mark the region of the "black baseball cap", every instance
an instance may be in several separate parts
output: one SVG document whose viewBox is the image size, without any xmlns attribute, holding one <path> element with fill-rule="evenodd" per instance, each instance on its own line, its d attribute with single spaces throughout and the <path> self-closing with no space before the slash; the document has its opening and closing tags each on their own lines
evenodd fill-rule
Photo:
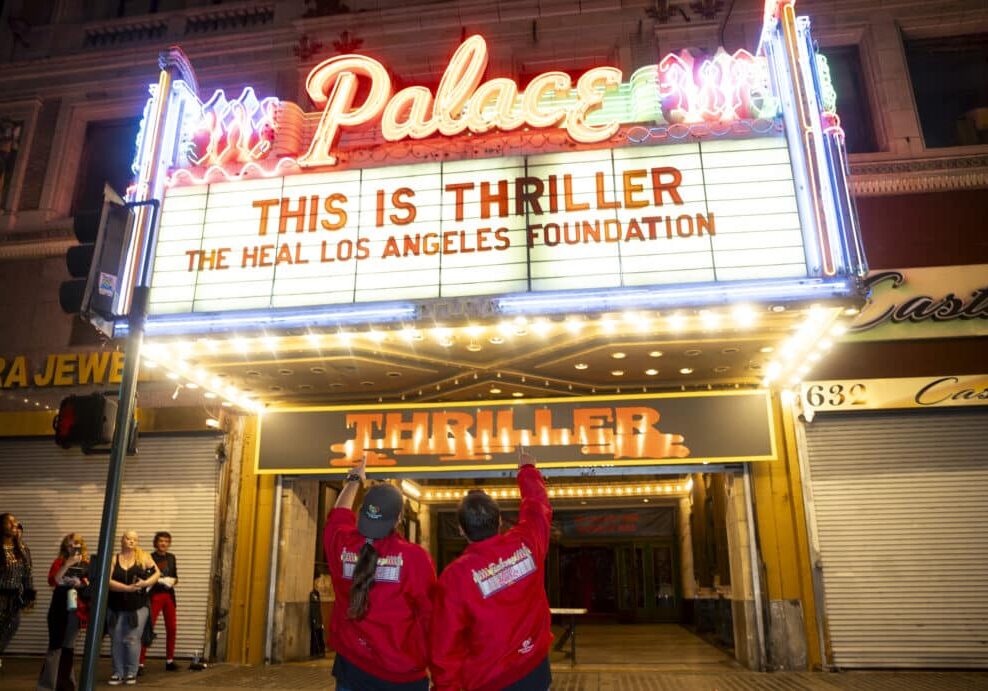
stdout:
<svg viewBox="0 0 988 691">
<path fill-rule="evenodd" d="M 367 491 L 359 512 L 357 526 L 360 533 L 367 538 L 378 539 L 385 537 L 392 531 L 398 518 L 401 514 L 403 506 L 403 496 L 397 488 L 389 484 L 378 484 L 373 486 Z"/>
</svg>

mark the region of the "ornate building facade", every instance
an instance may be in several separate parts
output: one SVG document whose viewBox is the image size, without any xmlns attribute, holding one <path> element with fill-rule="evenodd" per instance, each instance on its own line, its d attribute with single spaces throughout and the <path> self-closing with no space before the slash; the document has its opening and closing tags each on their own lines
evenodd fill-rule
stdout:
<svg viewBox="0 0 988 691">
<path fill-rule="evenodd" d="M 943 599 L 917 566 L 929 558 L 966 565 L 934 572 L 942 587 L 979 563 L 969 550 L 938 552 L 903 537 L 914 496 L 882 483 L 881 455 L 893 440 L 865 449 L 876 425 L 893 429 L 898 444 L 928 449 L 911 463 L 921 485 L 956 471 L 958 480 L 933 504 L 953 507 L 946 524 L 988 528 L 972 503 L 984 486 L 983 453 L 963 430 L 986 423 L 984 352 L 988 338 L 988 227 L 988 12 L 981 1 L 884 2 L 879 10 L 858 2 L 801 0 L 796 11 L 809 17 L 820 52 L 827 58 L 849 151 L 850 182 L 871 277 L 872 298 L 845 341 L 787 397 L 775 396 L 773 425 L 783 451 L 776 466 L 741 474 L 684 467 L 675 488 L 678 523 L 661 536 L 679 545 L 663 563 L 658 539 L 648 544 L 657 572 L 666 567 L 680 575 L 641 588 L 653 598 L 688 602 L 674 617 L 708 633 L 752 668 L 986 666 L 986 652 L 975 643 L 988 619 L 988 592 Z M 24 438 L 45 436 L 61 396 L 119 382 L 118 347 L 57 306 L 75 214 L 99 205 L 105 181 L 122 192 L 127 186 L 149 85 L 157 81 L 159 51 L 178 44 L 194 63 L 202 98 L 218 89 L 235 98 L 249 84 L 256 94 L 316 110 L 306 91 L 307 75 L 326 58 L 351 53 L 371 55 L 387 66 L 395 91 L 416 84 L 435 89 L 453 49 L 471 35 L 482 34 L 492 47 L 486 75 L 526 82 L 548 70 L 577 75 L 606 64 L 629 74 L 671 52 L 710 57 L 718 48 L 756 50 L 767 9 L 750 0 L 556 0 L 316 1 L 108 0 L 93 2 L 9 0 L 0 6 L 0 278 L 0 414 L 1 464 L 16 465 L 24 455 L 55 463 Z M 139 402 L 156 459 L 183 453 L 190 465 L 188 488 L 147 468 L 135 485 L 166 500 L 182 493 L 187 499 L 146 520 L 125 505 L 124 517 L 145 530 L 209 521 L 214 528 L 186 552 L 202 582 L 191 598 L 188 647 L 225 659 L 254 662 L 303 656 L 316 538 L 329 487 L 317 479 L 254 474 L 255 421 L 149 372 Z M 458 368 L 440 365 L 444 351 L 410 362 L 371 349 L 340 365 L 340 379 L 315 398 L 326 365 L 311 366 L 308 380 L 244 364 L 243 379 L 258 378 L 254 393 L 279 399 L 288 389 L 322 403 L 422 400 L 461 401 L 479 397 L 473 379 L 493 392 L 509 369 L 522 396 L 534 396 L 532 380 L 555 395 L 622 393 L 612 366 L 606 379 L 565 379 L 541 368 L 558 354 L 532 345 L 503 367 L 472 360 Z M 696 352 L 710 373 L 700 380 L 666 379 L 655 390 L 721 390 L 758 385 L 763 362 L 759 355 L 716 362 Z M 856 579 L 845 573 L 865 563 L 870 544 L 892 545 L 879 555 L 897 569 L 891 583 L 913 584 L 938 604 L 919 608 L 874 592 L 882 573 Z M 440 563 L 456 551 L 455 539 L 443 533 L 443 491 L 455 491 L 455 484 L 436 490 L 437 502 L 413 502 L 420 536 Z M 859 541 L 844 540 L 845 517 L 863 511 L 842 485 L 826 485 L 835 473 L 852 486 L 862 482 L 884 503 Z M 943 411 L 889 403 L 883 392 L 955 378 Z M 929 653 L 922 629 L 930 617 L 940 624 L 933 636 L 961 637 L 960 652 Z M 857 384 L 877 393 L 857 412 L 827 401 Z M 19 495 L 0 487 L 0 504 L 29 505 L 41 486 L 25 471 Z M 580 560 L 579 541 L 560 548 L 556 576 Z M 403 386 L 380 384 L 387 377 L 399 384 L 434 366 L 436 376 Z M 662 605 L 620 608 L 613 609 L 660 618 Z M 893 626 L 893 651 L 880 649 L 875 638 Z M 935 435 L 949 435 L 949 452 L 928 451 Z M 688 352 L 674 369 L 686 377 L 696 369 Z M 965 623 L 964 609 L 983 613 L 981 628 Z M 204 407 L 225 434 L 203 426 Z M 74 469 L 66 456 L 56 466 L 67 479 Z M 721 357 L 735 345 L 713 338 Z M 54 544 L 54 526 L 34 537 Z M 844 435 L 855 439 L 853 452 L 838 445 Z M 902 529 L 882 533 L 883 516 Z M 862 598 L 875 606 L 847 614 Z M 851 457 L 867 474 L 840 465 Z M 612 550 L 616 574 L 624 557 Z M 662 357 L 657 345 L 640 356 Z M 22 651 L 37 642 L 25 633 Z M 905 607 L 905 625 L 892 616 Z M 312 556 L 292 561 L 291 550 Z"/>
</svg>

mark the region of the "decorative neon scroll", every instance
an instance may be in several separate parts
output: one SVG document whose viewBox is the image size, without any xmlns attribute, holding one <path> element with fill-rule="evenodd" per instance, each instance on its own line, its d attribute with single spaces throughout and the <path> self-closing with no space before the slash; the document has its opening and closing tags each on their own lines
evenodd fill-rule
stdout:
<svg viewBox="0 0 988 691">
<path fill-rule="evenodd" d="M 275 116 L 279 99 L 271 97 L 258 101 L 252 88 L 246 87 L 238 99 L 229 102 L 222 90 L 216 91 L 211 99 L 202 106 L 202 115 L 192 136 L 192 146 L 188 158 L 193 165 L 201 165 L 234 163 L 246 163 L 264 158 L 271 150 L 277 126 Z"/>
<path fill-rule="evenodd" d="M 671 123 L 727 122 L 741 119 L 773 118 L 779 111 L 779 101 L 772 94 L 765 62 L 742 49 L 730 55 L 720 47 L 712 59 L 698 61 L 687 51 L 667 55 L 659 63 L 659 95 L 664 119 Z"/>
</svg>

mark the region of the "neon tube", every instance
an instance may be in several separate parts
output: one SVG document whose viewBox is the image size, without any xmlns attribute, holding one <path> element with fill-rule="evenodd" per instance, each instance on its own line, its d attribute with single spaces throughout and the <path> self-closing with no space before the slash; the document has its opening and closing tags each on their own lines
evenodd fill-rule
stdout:
<svg viewBox="0 0 988 691">
<path fill-rule="evenodd" d="M 826 253 L 832 263 L 829 272 L 825 264 L 825 273 L 830 276 L 839 271 L 846 271 L 843 254 L 837 251 L 842 245 L 839 230 L 839 223 L 836 212 L 837 202 L 835 192 L 832 187 L 832 172 L 833 168 L 828 152 L 828 138 L 825 133 L 822 119 L 823 105 L 821 94 L 822 87 L 817 69 L 816 56 L 809 30 L 810 22 L 807 17 L 799 17 L 796 21 L 796 35 L 799 42 L 798 60 L 802 77 L 801 86 L 804 90 L 807 107 L 806 112 L 813 135 L 813 154 L 818 182 L 817 195 L 825 221 L 823 229 L 824 233 Z"/>
<path fill-rule="evenodd" d="M 830 244 L 825 225 L 825 213 L 821 206 L 819 191 L 819 172 L 820 166 L 817 148 L 818 144 L 819 130 L 814 127 L 810 114 L 810 100 L 799 63 L 800 52 L 797 37 L 795 12 L 792 0 L 787 0 L 782 7 L 780 23 L 784 39 L 786 56 L 795 95 L 795 105 L 803 139 L 803 148 L 806 155 L 806 171 L 809 178 L 810 193 L 816 225 L 817 238 L 821 249 L 822 269 L 823 275 L 831 276 L 836 273 Z"/>
<path fill-rule="evenodd" d="M 406 321 L 413 319 L 416 314 L 416 306 L 408 304 L 379 303 L 375 305 L 279 310 L 247 310 L 224 313 L 212 313 L 148 316 L 146 330 L 147 336 L 162 336 L 191 334 L 218 333 L 233 331 L 258 331 L 268 328 L 288 329 L 310 327 L 325 327 Z M 127 332 L 126 322 L 118 322 L 115 327 L 114 336 L 124 336 Z"/>
<path fill-rule="evenodd" d="M 795 88 L 793 83 L 794 77 L 786 63 L 786 51 L 778 28 L 770 31 L 766 28 L 763 47 L 769 60 L 776 91 L 783 102 L 783 115 L 798 202 L 797 208 L 803 233 L 808 273 L 818 273 L 823 263 L 822 248 L 817 240 L 818 234 L 817 226 L 818 220 L 814 213 L 812 180 L 808 178 L 809 163 L 806 150 L 800 135 L 801 125 L 797 115 L 797 106 L 794 100 Z"/>
<path fill-rule="evenodd" d="M 727 285 L 714 283 L 698 284 L 673 288 L 637 289 L 618 289 L 584 292 L 556 292 L 513 296 L 494 299 L 495 308 L 503 314 L 543 314 L 610 311 L 635 308 L 644 309 L 668 309 L 749 302 L 762 302 L 787 303 L 856 296 L 858 292 L 855 279 L 842 277 L 834 279 L 776 279 Z"/>
</svg>

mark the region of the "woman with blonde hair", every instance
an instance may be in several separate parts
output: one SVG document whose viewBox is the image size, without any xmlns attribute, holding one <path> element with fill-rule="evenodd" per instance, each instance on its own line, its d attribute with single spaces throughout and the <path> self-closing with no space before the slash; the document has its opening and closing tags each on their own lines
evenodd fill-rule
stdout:
<svg viewBox="0 0 988 691">
<path fill-rule="evenodd" d="M 61 542 L 58 554 L 48 571 L 48 583 L 54 590 L 48 612 L 48 649 L 37 687 L 39 690 L 74 691 L 76 687 L 73 663 L 75 641 L 80 630 L 85 627 L 88 617 L 87 598 L 83 595 L 88 582 L 89 555 L 85 541 L 80 533 L 68 533 Z"/>
<path fill-rule="evenodd" d="M 134 531 L 127 531 L 122 534 L 120 550 L 113 558 L 109 590 L 107 627 L 110 633 L 113 673 L 109 680 L 110 685 L 136 685 L 143 632 L 149 615 L 147 590 L 157 582 L 160 574 L 151 556 L 138 547 L 138 534 Z"/>
</svg>

